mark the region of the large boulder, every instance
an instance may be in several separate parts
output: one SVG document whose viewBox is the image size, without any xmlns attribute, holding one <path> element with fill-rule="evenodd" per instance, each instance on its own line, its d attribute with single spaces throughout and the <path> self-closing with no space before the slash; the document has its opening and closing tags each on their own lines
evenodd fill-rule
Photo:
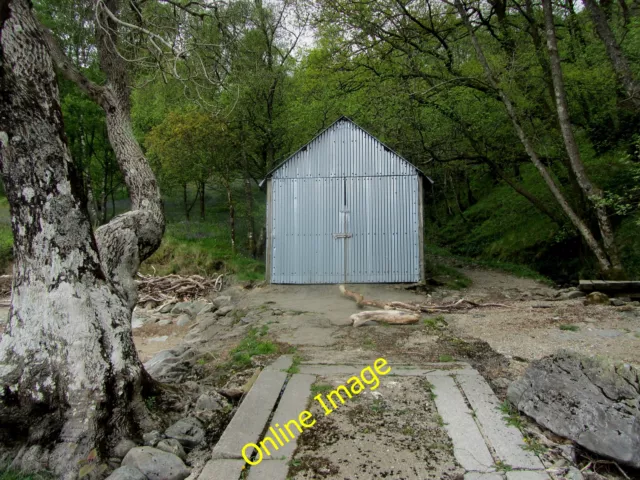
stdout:
<svg viewBox="0 0 640 480">
<path fill-rule="evenodd" d="M 130 466 L 140 471 L 149 480 L 183 480 L 190 475 L 190 471 L 179 457 L 174 454 L 150 447 L 136 447 L 129 451 L 122 462 L 122 466 Z"/>
<path fill-rule="evenodd" d="M 190 349 L 187 345 L 182 345 L 173 349 L 160 352 L 144 364 L 146 371 L 155 379 L 159 381 L 176 383 L 182 380 L 185 375 L 190 371 L 198 355 L 198 351 Z"/>
<path fill-rule="evenodd" d="M 507 395 L 509 400 L 522 412 L 536 420 L 540 424 L 558 435 L 571 439 L 588 450 L 640 469 L 640 382 L 638 370 L 627 364 L 613 364 L 601 358 L 588 357 L 572 352 L 562 351 L 556 354 L 533 362 L 522 377 L 510 385 Z"/>
</svg>

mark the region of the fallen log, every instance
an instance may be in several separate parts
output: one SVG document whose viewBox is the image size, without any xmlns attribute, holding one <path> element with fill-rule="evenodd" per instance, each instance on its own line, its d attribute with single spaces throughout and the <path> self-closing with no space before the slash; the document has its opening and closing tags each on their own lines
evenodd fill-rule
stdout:
<svg viewBox="0 0 640 480">
<path fill-rule="evenodd" d="M 339 285 L 342 295 L 355 301 L 358 307 L 372 307 L 390 311 L 395 310 L 407 312 L 420 312 L 430 314 L 461 312 L 475 308 L 486 308 L 490 307 L 503 308 L 509 308 L 508 305 L 497 303 L 478 303 L 462 298 L 453 303 L 440 305 L 414 302 L 410 303 L 397 301 L 389 301 L 387 302 L 375 300 L 366 300 L 362 294 L 348 290 L 344 285 Z"/>
<path fill-rule="evenodd" d="M 350 316 L 353 327 L 358 327 L 370 321 L 384 322 L 390 324 L 397 324 L 401 325 L 408 324 L 413 324 L 418 322 L 421 315 L 418 313 L 412 313 L 396 310 L 376 310 L 372 311 L 366 311 L 354 314 Z"/>
</svg>

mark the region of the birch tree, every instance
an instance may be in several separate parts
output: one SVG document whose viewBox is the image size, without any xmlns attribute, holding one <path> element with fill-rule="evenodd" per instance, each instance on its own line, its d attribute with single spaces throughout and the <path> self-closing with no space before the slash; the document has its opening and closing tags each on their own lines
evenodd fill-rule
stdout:
<svg viewBox="0 0 640 480">
<path fill-rule="evenodd" d="M 62 478 L 75 478 L 80 461 L 95 450 L 96 458 L 107 458 L 111 447 L 123 436 L 136 436 L 152 427 L 142 395 L 154 386 L 140 363 L 131 335 L 131 313 L 137 299 L 133 278 L 141 262 L 158 248 L 165 225 L 159 191 L 154 176 L 132 132 L 129 116 L 129 88 L 125 63 L 112 46 L 118 44 L 117 31 L 109 13 L 101 12 L 102 27 L 97 33 L 100 64 L 108 79 L 103 86 L 92 83 L 72 67 L 50 34 L 35 21 L 30 0 L 7 0 L 0 3 L 0 168 L 11 208 L 15 255 L 12 296 L 8 325 L 0 343 L 0 423 L 27 445 L 33 445 L 46 465 Z M 64 134 L 54 62 L 106 111 L 107 131 L 131 198 L 132 209 L 93 232 L 80 194 L 82 181 L 73 164 Z M 117 0 L 107 0 L 102 7 L 117 13 Z"/>
</svg>

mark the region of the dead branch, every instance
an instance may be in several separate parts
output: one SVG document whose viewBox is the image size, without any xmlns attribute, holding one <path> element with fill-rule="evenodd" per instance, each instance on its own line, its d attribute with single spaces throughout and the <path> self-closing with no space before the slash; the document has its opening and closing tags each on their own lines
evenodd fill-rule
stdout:
<svg viewBox="0 0 640 480">
<path fill-rule="evenodd" d="M 208 293 L 213 291 L 218 292 L 222 289 L 223 283 L 223 275 L 221 274 L 214 278 L 206 278 L 199 275 L 181 276 L 183 275 L 170 275 L 158 277 L 151 275 L 145 275 L 138 273 L 136 282 L 138 286 L 139 298 L 137 302 L 141 304 L 150 301 L 164 304 L 173 303 L 180 301 L 187 301 L 204 296 Z"/>
<path fill-rule="evenodd" d="M 366 311 L 354 314 L 350 316 L 353 327 L 358 327 L 370 321 L 375 321 L 393 324 L 413 324 L 418 322 L 420 318 L 420 314 L 416 313 L 412 313 L 396 310 L 376 310 L 372 311 Z"/>
<path fill-rule="evenodd" d="M 339 286 L 342 295 L 355 301 L 358 307 L 364 307 L 369 306 L 389 311 L 418 312 L 430 314 L 441 313 L 464 312 L 476 308 L 486 308 L 490 307 L 499 308 L 509 308 L 508 305 L 497 303 L 478 303 L 463 298 L 453 303 L 440 305 L 414 302 L 409 302 L 368 300 L 364 298 L 364 296 L 359 293 L 348 290 L 343 284 Z"/>
</svg>

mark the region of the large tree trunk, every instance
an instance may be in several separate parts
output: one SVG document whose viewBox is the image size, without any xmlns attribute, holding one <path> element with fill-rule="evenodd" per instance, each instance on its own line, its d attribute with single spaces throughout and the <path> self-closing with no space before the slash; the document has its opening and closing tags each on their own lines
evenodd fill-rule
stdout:
<svg viewBox="0 0 640 480">
<path fill-rule="evenodd" d="M 614 270 L 621 270 L 622 266 L 618 255 L 611 223 L 603 201 L 603 192 L 593 184 L 587 175 L 573 132 L 569 116 L 568 104 L 565 91 L 562 70 L 558 51 L 551 0 L 542 0 L 545 22 L 552 77 L 554 88 L 559 125 L 563 136 L 565 146 L 573 172 L 575 173 L 576 179 L 585 196 L 590 202 L 597 219 L 604 249 L 609 259 Z"/>
<path fill-rule="evenodd" d="M 4 0 L 0 4 L 0 167 L 12 213 L 12 227 L 15 240 L 12 299 L 8 326 L 0 342 L 0 435 L 3 442 L 14 441 L 35 445 L 42 463 L 63 478 L 76 478 L 80 462 L 95 448 L 99 458 L 106 458 L 113 443 L 123 436 L 138 435 L 140 428 L 149 428 L 141 390 L 149 381 L 137 356 L 131 333 L 131 295 L 121 289 L 123 271 L 114 275 L 107 269 L 115 266 L 110 247 L 118 242 L 105 233 L 113 231 L 109 226 L 100 237 L 102 251 L 99 252 L 79 190 L 83 181 L 74 167 L 66 142 L 53 65 L 40 29 L 33 17 L 30 0 Z M 124 247 L 121 254 L 131 257 Z"/>
<path fill-rule="evenodd" d="M 607 53 L 617 77 L 624 88 L 628 96 L 630 101 L 636 109 L 640 109 L 640 86 L 635 80 L 628 61 L 616 39 L 609 25 L 605 14 L 595 0 L 584 0 L 585 5 L 590 14 L 597 33 L 604 44 Z"/>
<path fill-rule="evenodd" d="M 530 139 L 522 127 L 514 106 L 505 90 L 501 88 L 490 67 L 467 15 L 466 9 L 460 0 L 453 0 L 468 32 L 477 55 L 489 83 L 498 94 L 512 123 L 517 135 L 529 157 L 565 214 L 580 233 L 582 237 L 596 258 L 602 271 L 609 272 L 612 268 L 611 262 L 587 225 L 574 211 L 536 152 Z"/>
</svg>

